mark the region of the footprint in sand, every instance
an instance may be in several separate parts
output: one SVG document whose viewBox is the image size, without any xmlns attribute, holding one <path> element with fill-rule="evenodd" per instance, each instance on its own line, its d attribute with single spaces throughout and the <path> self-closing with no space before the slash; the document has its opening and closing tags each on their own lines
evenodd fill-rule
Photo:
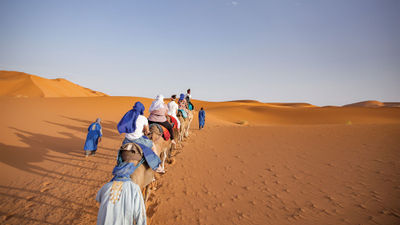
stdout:
<svg viewBox="0 0 400 225">
<path fill-rule="evenodd" d="M 33 202 L 29 202 L 25 204 L 24 203 L 24 208 L 29 208 L 33 206 L 35 204 Z"/>
<path fill-rule="evenodd" d="M 9 213 L 9 214 L 2 216 L 2 220 L 5 221 L 9 220 L 9 219 L 15 215 L 15 213 Z"/>
<path fill-rule="evenodd" d="M 30 196 L 26 197 L 27 202 L 28 201 L 31 201 L 34 197 L 35 196 Z"/>
<path fill-rule="evenodd" d="M 52 183 L 50 182 L 44 182 L 43 181 L 42 186 L 47 186 Z"/>
<path fill-rule="evenodd" d="M 172 159 L 169 159 L 168 163 L 169 161 L 169 164 L 173 165 L 177 162 L 176 161 L 173 157 Z"/>
<path fill-rule="evenodd" d="M 47 187 L 44 188 L 43 188 L 39 191 L 42 193 L 46 192 L 51 189 Z"/>
</svg>

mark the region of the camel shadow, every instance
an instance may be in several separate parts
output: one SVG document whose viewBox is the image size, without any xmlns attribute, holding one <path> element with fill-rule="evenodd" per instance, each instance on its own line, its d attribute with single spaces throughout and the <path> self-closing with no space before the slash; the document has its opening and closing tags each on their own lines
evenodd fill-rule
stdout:
<svg viewBox="0 0 400 225">
<path fill-rule="evenodd" d="M 32 180 L 32 182 L 44 182 L 38 186 L 26 186 L 22 187 L 4 186 L 0 185 L 0 199 L 9 202 L 9 206 L 0 210 L 3 219 L 0 223 L 4 222 L 21 221 L 21 224 L 37 223 L 40 224 L 59 224 L 64 220 L 71 224 L 72 222 L 63 218 L 56 223 L 53 223 L 46 219 L 39 218 L 28 214 L 18 212 L 13 212 L 13 203 L 18 202 L 19 204 L 26 203 L 27 207 L 40 206 L 44 207 L 50 211 L 59 211 L 74 214 L 76 218 L 81 218 L 82 214 L 90 214 L 92 217 L 97 215 L 97 207 L 84 201 L 75 200 L 68 194 L 61 196 L 51 193 L 54 188 L 58 188 L 64 184 L 70 185 L 72 187 L 84 187 L 90 190 L 97 190 L 102 183 L 109 179 L 111 172 L 106 170 L 104 165 L 110 165 L 115 162 L 116 154 L 115 149 L 101 147 L 95 156 L 85 158 L 83 148 L 87 131 L 87 127 L 94 121 L 81 120 L 79 119 L 64 117 L 78 122 L 82 124 L 74 125 L 71 122 L 43 121 L 50 126 L 58 126 L 63 128 L 62 131 L 50 135 L 41 133 L 34 132 L 14 127 L 8 127 L 22 144 L 17 146 L 6 143 L 0 143 L 1 154 L 0 162 L 11 167 L 39 176 L 39 180 Z M 116 130 L 116 123 L 109 121 L 104 121 L 102 124 L 104 138 L 116 139 L 120 139 L 118 132 Z M 50 183 L 50 189 L 46 189 L 46 183 Z M 87 190 L 81 191 L 87 194 Z"/>
<path fill-rule="evenodd" d="M 80 122 L 85 123 L 80 126 L 76 126 L 68 124 L 56 123 L 58 122 L 44 121 L 47 123 L 65 128 L 67 128 L 76 132 L 82 133 L 84 136 L 87 132 L 88 127 L 94 122 L 84 120 L 72 119 L 73 120 L 77 120 Z M 113 126 L 114 122 L 107 122 L 105 121 L 101 123 L 103 135 L 103 137 L 113 139 L 115 140 L 120 138 L 120 136 L 116 129 L 116 123 L 114 127 Z"/>
<path fill-rule="evenodd" d="M 9 221 L 15 224 L 72 224 L 66 217 L 73 215 L 77 219 L 82 213 L 95 217 L 97 214 L 97 207 L 86 202 L 72 201 L 69 195 L 58 196 L 50 193 L 39 191 L 40 187 L 36 190 L 32 189 L 6 186 L 0 185 L 0 198 L 5 202 L 12 202 L 19 208 L 8 213 L 6 208 L 0 211 L 0 215 L 2 215 L 3 222 Z M 36 218 L 35 214 L 26 213 L 37 207 L 44 208 L 50 212 L 56 211 L 65 215 L 60 217 L 57 222 L 51 222 L 46 219 L 48 218 Z"/>
<path fill-rule="evenodd" d="M 116 130 L 117 128 L 117 123 L 116 123 L 112 121 L 105 120 L 101 122 L 103 129 L 105 128 L 111 130 Z M 82 123 L 87 126 L 88 126 L 95 121 L 92 121 L 76 118 L 65 116 L 61 116 L 61 117 L 78 122 Z"/>
</svg>

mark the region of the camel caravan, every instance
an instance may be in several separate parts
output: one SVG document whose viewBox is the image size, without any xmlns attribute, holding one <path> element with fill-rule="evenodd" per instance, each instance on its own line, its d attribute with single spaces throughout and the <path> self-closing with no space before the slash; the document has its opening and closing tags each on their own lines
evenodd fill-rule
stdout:
<svg viewBox="0 0 400 225">
<path fill-rule="evenodd" d="M 186 95 L 181 94 L 177 104 L 175 101 L 177 96 L 173 94 L 167 106 L 164 102 L 164 96 L 158 95 L 152 103 L 149 109 L 150 115 L 147 119 L 143 115 L 145 108 L 141 102 L 136 102 L 131 110 L 126 113 L 117 125 L 118 131 L 125 134 L 125 138 L 122 143 L 117 155 L 116 165 L 112 172 L 114 176 L 111 181 L 104 185 L 97 193 L 96 199 L 100 204 L 97 221 L 97 224 L 147 224 L 145 204 L 149 197 L 152 183 L 155 179 L 155 173 L 165 174 L 165 162 L 171 159 L 174 150 L 183 148 L 182 142 L 189 136 L 189 131 L 190 125 L 193 119 L 194 107 L 191 101 L 190 89 L 188 89 Z M 85 145 L 85 156 L 94 155 L 97 148 L 97 144 L 102 136 L 100 122 L 100 118 L 87 129 L 89 131 Z"/>
</svg>

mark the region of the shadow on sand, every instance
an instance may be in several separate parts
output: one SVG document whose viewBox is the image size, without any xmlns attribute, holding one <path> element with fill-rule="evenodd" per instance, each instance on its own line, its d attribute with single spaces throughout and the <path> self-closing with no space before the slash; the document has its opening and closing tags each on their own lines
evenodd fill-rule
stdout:
<svg viewBox="0 0 400 225">
<path fill-rule="evenodd" d="M 83 193 L 93 201 L 98 187 L 110 178 L 111 172 L 104 169 L 103 165 L 111 165 L 115 159 L 115 149 L 100 147 L 95 157 L 85 158 L 83 148 L 88 127 L 92 121 L 63 117 L 83 124 L 75 126 L 68 123 L 61 123 L 49 121 L 43 121 L 51 125 L 56 125 L 64 128 L 62 132 L 58 132 L 56 136 L 36 133 L 13 127 L 9 127 L 26 147 L 16 146 L 0 143 L 1 155 L 0 161 L 9 166 L 40 176 L 40 179 L 30 179 L 25 187 L 21 187 L 0 185 L 0 197 L 3 203 L 0 212 L 0 223 L 23 224 L 73 224 L 87 214 L 94 218 L 97 214 L 97 206 L 87 201 L 84 196 L 76 198 L 77 193 Z M 116 130 L 116 123 L 105 120 L 102 124 L 103 130 L 103 137 L 114 140 L 119 140 L 120 136 Z M 77 192 L 63 193 L 49 191 L 50 187 L 55 190 L 63 187 L 59 185 L 82 188 Z M 37 206 L 49 211 L 45 218 L 35 216 L 34 210 Z M 50 219 L 54 211 L 66 216 L 56 219 Z M 46 190 L 46 183 L 50 184 Z"/>
</svg>

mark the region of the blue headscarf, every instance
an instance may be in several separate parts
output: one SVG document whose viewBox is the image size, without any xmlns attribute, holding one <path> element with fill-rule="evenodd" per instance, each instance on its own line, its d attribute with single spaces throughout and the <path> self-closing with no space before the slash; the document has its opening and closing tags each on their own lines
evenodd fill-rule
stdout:
<svg viewBox="0 0 400 225">
<path fill-rule="evenodd" d="M 182 101 L 185 97 L 185 96 L 182 92 L 180 95 L 179 101 Z"/>
<path fill-rule="evenodd" d="M 136 121 L 139 115 L 143 115 L 143 113 L 145 109 L 144 105 L 140 102 L 138 102 L 140 101 L 136 102 L 132 110 L 128 111 L 121 120 L 118 124 L 117 126 L 119 133 L 133 133 L 136 129 Z"/>
<path fill-rule="evenodd" d="M 122 163 L 114 167 L 112 174 L 114 175 L 114 176 L 111 181 L 126 181 L 130 180 L 130 175 L 134 172 L 136 168 L 133 163 L 123 162 Z"/>
</svg>

